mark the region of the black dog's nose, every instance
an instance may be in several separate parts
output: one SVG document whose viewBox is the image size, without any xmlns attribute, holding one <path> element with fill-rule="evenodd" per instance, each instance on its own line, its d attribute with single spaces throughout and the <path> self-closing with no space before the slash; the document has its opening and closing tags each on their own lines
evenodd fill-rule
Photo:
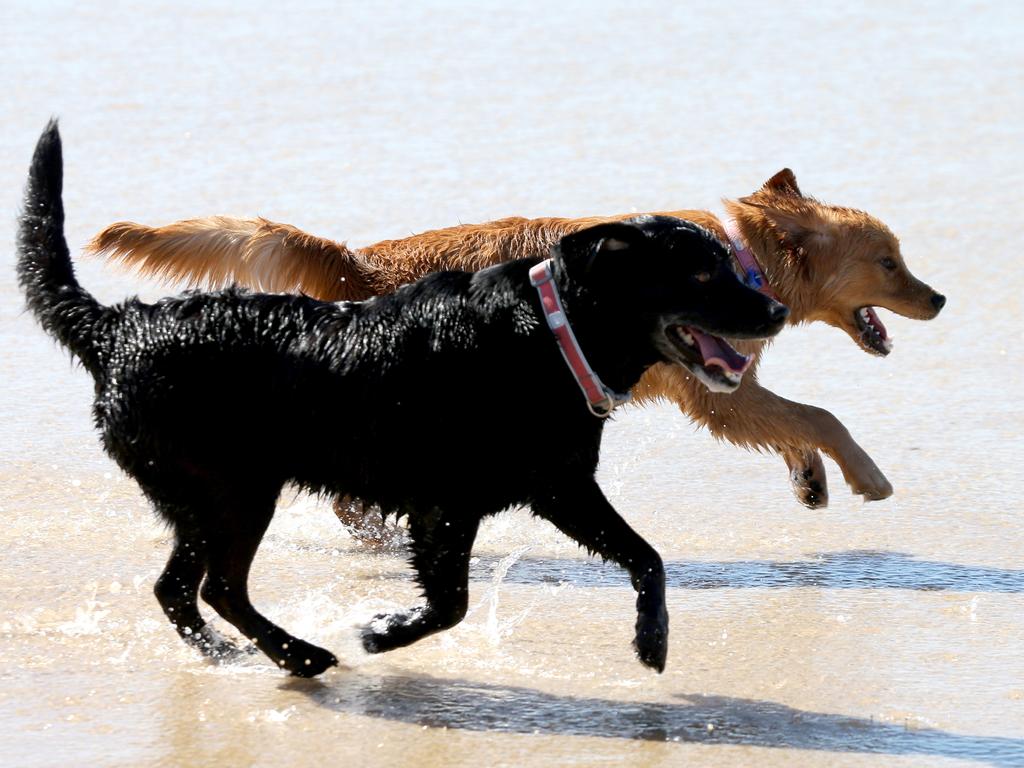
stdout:
<svg viewBox="0 0 1024 768">
<path fill-rule="evenodd" d="M 785 305 L 776 301 L 774 302 L 769 311 L 772 322 L 780 322 L 786 319 L 789 314 L 789 308 Z"/>
<path fill-rule="evenodd" d="M 937 293 L 932 295 L 931 302 L 934 307 L 937 311 L 941 310 L 944 306 L 946 302 L 946 297 L 943 295 Z"/>
</svg>

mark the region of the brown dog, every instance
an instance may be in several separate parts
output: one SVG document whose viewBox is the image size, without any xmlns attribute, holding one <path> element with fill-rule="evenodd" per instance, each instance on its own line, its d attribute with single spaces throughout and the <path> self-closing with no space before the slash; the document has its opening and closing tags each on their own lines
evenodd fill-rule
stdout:
<svg viewBox="0 0 1024 768">
<path fill-rule="evenodd" d="M 300 292 L 328 301 L 358 300 L 393 291 L 400 285 L 438 270 L 476 270 L 507 259 L 542 256 L 564 235 L 601 222 L 627 218 L 623 215 L 577 219 L 513 217 L 483 224 L 462 225 L 383 242 L 353 251 L 342 243 L 314 237 L 295 228 L 261 219 L 214 217 L 183 221 L 156 229 L 132 223 L 115 223 L 96 236 L 88 250 L 109 255 L 150 275 L 211 287 L 237 283 L 265 291 Z M 821 320 L 845 331 L 865 352 L 885 356 L 892 344 L 872 308 L 877 305 L 909 318 L 933 319 L 946 299 L 912 275 L 904 264 L 897 239 L 882 222 L 861 211 L 823 204 L 802 194 L 790 169 L 783 169 L 750 196 L 724 202 L 736 231 L 759 262 L 771 289 L 791 309 L 790 324 Z M 893 493 L 889 481 L 836 417 L 823 409 L 786 400 L 757 384 L 756 366 L 766 342 L 736 342 L 736 348 L 755 357 L 738 390 L 729 395 L 710 392 L 678 366 L 659 365 L 649 369 L 634 392 L 642 402 L 666 397 L 716 436 L 741 446 L 779 452 L 785 459 L 797 499 L 809 508 L 825 507 L 829 495 L 820 451 L 834 459 L 854 493 L 868 500 L 884 499 Z M 727 241 L 726 225 L 708 211 L 663 212 L 701 224 Z"/>
</svg>

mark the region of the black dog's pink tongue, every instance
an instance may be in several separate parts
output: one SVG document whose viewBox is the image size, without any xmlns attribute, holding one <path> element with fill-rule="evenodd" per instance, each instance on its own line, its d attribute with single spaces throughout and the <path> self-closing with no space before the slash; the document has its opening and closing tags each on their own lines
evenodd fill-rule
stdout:
<svg viewBox="0 0 1024 768">
<path fill-rule="evenodd" d="M 744 373 L 752 362 L 752 357 L 742 354 L 737 351 L 723 339 L 702 332 L 689 326 L 687 330 L 693 335 L 699 345 L 705 366 L 717 365 L 725 371 L 740 374 Z"/>
</svg>

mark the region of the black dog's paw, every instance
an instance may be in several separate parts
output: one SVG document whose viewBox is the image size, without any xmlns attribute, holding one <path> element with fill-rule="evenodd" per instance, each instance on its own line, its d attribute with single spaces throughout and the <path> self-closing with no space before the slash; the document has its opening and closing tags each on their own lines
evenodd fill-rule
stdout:
<svg viewBox="0 0 1024 768">
<path fill-rule="evenodd" d="M 390 614 L 378 614 L 366 625 L 360 628 L 360 639 L 366 652 L 372 654 L 380 653 L 390 649 L 388 641 L 388 632 L 396 617 Z"/>
<path fill-rule="evenodd" d="M 288 643 L 286 648 L 282 648 L 282 655 L 278 661 L 279 666 L 296 676 L 305 678 L 312 677 L 320 674 L 330 667 L 338 664 L 336 657 L 327 650 L 298 639 L 293 639 Z"/>
<path fill-rule="evenodd" d="M 373 654 L 380 653 L 387 650 L 386 643 L 386 635 L 375 632 L 368 627 L 361 629 L 360 637 L 364 650 L 368 653 Z"/>
<path fill-rule="evenodd" d="M 213 627 L 206 625 L 201 630 L 183 636 L 187 642 L 211 660 L 217 663 L 232 663 L 258 650 L 251 646 L 241 648 L 233 642 L 222 635 Z"/>
<path fill-rule="evenodd" d="M 390 614 L 380 614 L 360 629 L 360 638 L 365 651 L 372 654 L 384 652 L 407 645 L 438 629 L 441 625 L 434 621 L 434 614 L 428 609 L 421 606 L 405 612 Z"/>
<path fill-rule="evenodd" d="M 644 665 L 652 668 L 660 673 L 664 671 L 667 657 L 668 643 L 668 629 L 667 616 L 653 617 L 640 616 L 637 621 L 636 628 L 636 635 L 633 644 L 639 659 Z"/>
<path fill-rule="evenodd" d="M 810 509 L 822 509 L 828 506 L 828 494 L 827 479 L 823 463 L 819 452 L 813 451 L 808 463 L 791 469 L 790 479 L 795 496 L 802 505 Z"/>
<path fill-rule="evenodd" d="M 212 644 L 203 649 L 204 654 L 218 664 L 229 664 L 237 662 L 258 652 L 258 649 L 252 645 L 248 645 L 240 647 L 228 640 L 223 640 L 216 644 Z"/>
</svg>

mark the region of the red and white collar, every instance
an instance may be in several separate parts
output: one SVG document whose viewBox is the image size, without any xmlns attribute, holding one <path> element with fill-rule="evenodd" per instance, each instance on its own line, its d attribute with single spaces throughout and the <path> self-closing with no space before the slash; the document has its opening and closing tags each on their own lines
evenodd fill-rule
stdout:
<svg viewBox="0 0 1024 768">
<path fill-rule="evenodd" d="M 606 387 L 589 365 L 568 322 L 552 273 L 551 259 L 546 259 L 529 270 L 530 282 L 538 291 L 546 321 L 553 334 L 564 359 L 586 398 L 588 408 L 596 417 L 603 418 L 609 416 L 614 408 L 628 401 L 631 393 L 620 394 Z"/>
<path fill-rule="evenodd" d="M 733 218 L 727 216 L 722 218 L 724 228 L 731 244 L 733 255 L 740 267 L 742 281 L 749 287 L 757 290 L 773 299 L 778 300 L 778 297 L 769 285 L 765 274 L 752 250 L 748 246 Z"/>
</svg>

